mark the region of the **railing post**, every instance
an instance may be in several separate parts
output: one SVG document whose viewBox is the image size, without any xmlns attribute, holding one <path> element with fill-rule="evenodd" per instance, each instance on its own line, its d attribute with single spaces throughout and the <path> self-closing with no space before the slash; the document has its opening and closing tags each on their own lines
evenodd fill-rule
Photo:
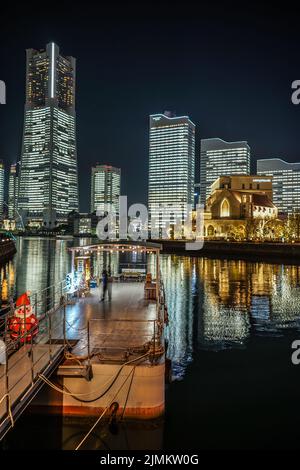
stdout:
<svg viewBox="0 0 300 470">
<path fill-rule="evenodd" d="M 153 352 L 154 362 L 155 360 L 155 351 L 156 335 L 156 320 L 154 320 L 154 347 Z"/>
<path fill-rule="evenodd" d="M 50 362 L 52 362 L 52 347 L 51 349 L 52 343 L 52 326 L 51 317 L 48 312 L 47 314 L 48 320 L 49 338 L 48 343 L 49 341 L 49 354 Z"/>
<path fill-rule="evenodd" d="M 55 284 L 52 288 L 52 285 L 49 289 L 49 292 L 51 309 L 52 311 L 55 307 Z"/>
<path fill-rule="evenodd" d="M 9 401 L 9 368 L 8 357 L 7 338 L 7 316 L 5 319 L 5 384 L 6 404 L 6 412 L 8 416 L 9 414 L 9 408 L 10 404 Z"/>
<path fill-rule="evenodd" d="M 35 315 L 37 318 L 37 291 L 35 294 Z"/>
<path fill-rule="evenodd" d="M 31 364 L 31 381 L 33 385 L 34 379 L 34 368 L 33 351 L 33 331 L 32 329 L 31 336 L 31 348 L 30 352 Z"/>
<path fill-rule="evenodd" d="M 159 252 L 157 249 L 156 254 L 156 288 L 157 302 L 159 302 L 160 286 L 160 269 L 159 256 Z"/>
<path fill-rule="evenodd" d="M 45 312 L 49 311 L 48 310 L 48 300 L 47 293 L 47 289 L 45 289 L 44 293 L 45 291 Z"/>
<path fill-rule="evenodd" d="M 23 305 L 24 319 L 24 323 L 23 327 L 24 333 L 22 334 L 21 332 L 21 337 L 24 336 L 23 338 L 24 342 L 24 346 L 27 342 L 27 334 L 26 317 L 26 307 L 27 306 Z M 21 342 L 22 344 L 22 339 Z"/>
<path fill-rule="evenodd" d="M 64 345 L 64 349 L 66 346 L 66 307 L 64 302 L 63 311 L 63 331 Z"/>
<path fill-rule="evenodd" d="M 90 320 L 88 320 L 87 327 L 87 338 L 88 354 L 88 367 L 90 367 Z"/>
</svg>

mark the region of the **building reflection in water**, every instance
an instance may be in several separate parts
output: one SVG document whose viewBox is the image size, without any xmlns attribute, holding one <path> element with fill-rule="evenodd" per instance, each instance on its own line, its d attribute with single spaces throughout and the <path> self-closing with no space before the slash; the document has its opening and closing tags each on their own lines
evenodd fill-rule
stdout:
<svg viewBox="0 0 300 470">
<path fill-rule="evenodd" d="M 11 297 L 15 298 L 22 293 L 29 290 L 32 293 L 39 292 L 47 287 L 57 283 L 63 279 L 70 270 L 71 262 L 67 247 L 70 243 L 63 240 L 57 240 L 42 238 L 24 238 L 17 239 L 17 253 L 12 261 L 10 261 L 1 267 L 1 296 L 2 304 L 6 302 Z"/>
<path fill-rule="evenodd" d="M 1 295 L 2 304 L 8 301 L 10 297 L 15 297 L 28 290 L 32 293 L 40 291 L 63 280 L 71 268 L 71 256 L 67 249 L 74 244 L 79 245 L 87 245 L 92 243 L 92 239 L 80 239 L 72 241 L 47 239 L 43 238 L 24 237 L 17 240 L 17 253 L 13 259 L 0 267 Z M 92 258 L 91 271 L 92 276 L 101 277 L 103 269 L 109 270 L 113 275 L 121 272 L 122 268 L 137 266 L 144 268 L 146 267 L 146 258 L 144 253 L 134 253 L 131 255 L 127 253 L 121 253 L 113 252 L 101 252 L 93 254 Z"/>
<path fill-rule="evenodd" d="M 169 344 L 168 355 L 172 360 L 176 378 L 183 377 L 187 365 L 195 351 L 202 349 L 220 350 L 227 348 L 243 347 L 251 335 L 283 334 L 285 328 L 300 328 L 300 266 L 292 266 L 235 260 L 221 260 L 202 258 L 181 257 L 163 254 L 161 264 L 162 273 L 166 289 L 170 323 L 166 333 Z"/>
<path fill-rule="evenodd" d="M 176 377 L 180 378 L 187 364 L 192 360 L 193 344 L 194 301 L 197 294 L 196 288 L 197 288 L 195 264 L 192 258 L 181 258 L 174 256 L 163 256 L 161 262 L 161 268 L 165 289 L 170 322 L 166 332 L 166 337 L 168 341 L 168 355 L 172 360 L 173 373 Z"/>
<path fill-rule="evenodd" d="M 300 328 L 300 266 L 263 263 L 237 260 L 223 260 L 203 258 L 181 257 L 174 255 L 161 255 L 161 269 L 164 282 L 169 313 L 169 326 L 166 330 L 166 338 L 168 342 L 168 356 L 172 359 L 174 376 L 181 378 L 196 352 L 201 349 L 218 349 L 244 347 L 250 336 L 282 334 L 286 328 Z M 13 260 L 0 267 L 2 305 L 27 290 L 37 292 L 62 280 L 71 268 L 71 257 L 67 249 L 73 241 L 23 237 L 18 240 L 17 253 Z M 145 267 L 146 259 L 143 253 L 108 253 L 94 254 L 92 261 L 92 275 L 100 277 L 103 269 L 110 269 L 113 274 L 121 272 L 122 268 L 133 266 Z M 155 275 L 155 256 L 148 256 L 148 268 Z M 89 244 L 89 240 L 75 240 L 74 244 Z"/>
</svg>

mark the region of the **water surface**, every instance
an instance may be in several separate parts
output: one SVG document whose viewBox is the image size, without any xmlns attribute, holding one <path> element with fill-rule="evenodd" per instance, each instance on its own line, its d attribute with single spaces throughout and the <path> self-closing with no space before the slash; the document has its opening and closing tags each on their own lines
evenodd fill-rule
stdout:
<svg viewBox="0 0 300 470">
<path fill-rule="evenodd" d="M 300 440 L 299 413 L 300 368 L 291 364 L 291 341 L 300 338 L 300 266 L 275 263 L 201 258 L 171 255 L 161 255 L 161 266 L 169 313 L 169 325 L 166 330 L 168 345 L 167 355 L 172 361 L 173 382 L 166 387 L 166 415 L 164 420 L 146 424 L 132 422 L 122 426 L 117 437 L 104 428 L 97 429 L 89 443 L 87 448 L 108 449 L 161 448 L 165 449 L 210 448 L 298 448 Z M 1 301 L 27 290 L 36 291 L 62 279 L 70 269 L 70 256 L 67 249 L 71 241 L 24 238 L 18 241 L 18 252 L 14 259 L 1 268 Z M 6 448 L 34 447 L 71 449 L 94 421 L 46 416 L 30 416 L 30 408 L 4 442 Z M 131 261 L 113 253 L 107 258 L 94 260 L 94 269 L 102 269 L 104 263 L 109 264 L 114 272 L 130 261 L 145 262 L 138 256 Z M 40 433 L 40 424 L 45 424 L 45 433 Z"/>
</svg>

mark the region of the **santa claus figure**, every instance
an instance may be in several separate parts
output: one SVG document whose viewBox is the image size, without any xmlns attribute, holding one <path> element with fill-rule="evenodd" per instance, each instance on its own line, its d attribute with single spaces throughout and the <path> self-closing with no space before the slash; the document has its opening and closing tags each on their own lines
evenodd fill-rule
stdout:
<svg viewBox="0 0 300 470">
<path fill-rule="evenodd" d="M 8 327 L 10 331 L 10 335 L 12 339 L 20 339 L 21 343 L 27 342 L 31 342 L 32 338 L 36 336 L 38 332 L 38 321 L 36 317 L 32 312 L 32 308 L 29 297 L 29 292 L 26 292 L 19 297 L 16 302 L 14 315 L 9 319 Z"/>
</svg>

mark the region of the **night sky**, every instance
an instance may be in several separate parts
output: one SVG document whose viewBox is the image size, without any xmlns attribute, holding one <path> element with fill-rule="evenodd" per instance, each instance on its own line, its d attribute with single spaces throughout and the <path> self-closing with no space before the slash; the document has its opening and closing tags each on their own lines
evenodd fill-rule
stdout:
<svg viewBox="0 0 300 470">
<path fill-rule="evenodd" d="M 292 7 L 285 12 L 274 6 L 223 2 L 219 4 L 209 2 L 197 8 L 192 2 L 110 2 L 109 6 L 96 5 L 87 1 L 78 4 L 71 2 L 40 2 L 36 4 L 26 2 L 22 5 L 11 2 L 12 6 L 1 12 L 0 53 L 1 60 L 0 79 L 7 83 L 7 104 L 0 106 L 0 156 L 8 164 L 20 158 L 25 94 L 25 48 L 43 48 L 51 40 L 58 44 L 63 55 L 73 55 L 77 60 L 77 132 L 81 211 L 89 211 L 90 189 L 90 166 L 96 162 L 113 164 L 122 168 L 122 193 L 128 195 L 130 202 L 147 202 L 148 135 L 149 115 L 169 110 L 189 116 L 196 125 L 197 153 L 198 158 L 200 138 L 218 137 L 228 140 L 247 140 L 252 150 L 252 158 L 282 157 L 290 161 L 300 161 L 299 127 L 300 123 L 300 107 L 291 103 L 291 82 L 300 78 L 300 38 L 297 14 Z"/>
</svg>

